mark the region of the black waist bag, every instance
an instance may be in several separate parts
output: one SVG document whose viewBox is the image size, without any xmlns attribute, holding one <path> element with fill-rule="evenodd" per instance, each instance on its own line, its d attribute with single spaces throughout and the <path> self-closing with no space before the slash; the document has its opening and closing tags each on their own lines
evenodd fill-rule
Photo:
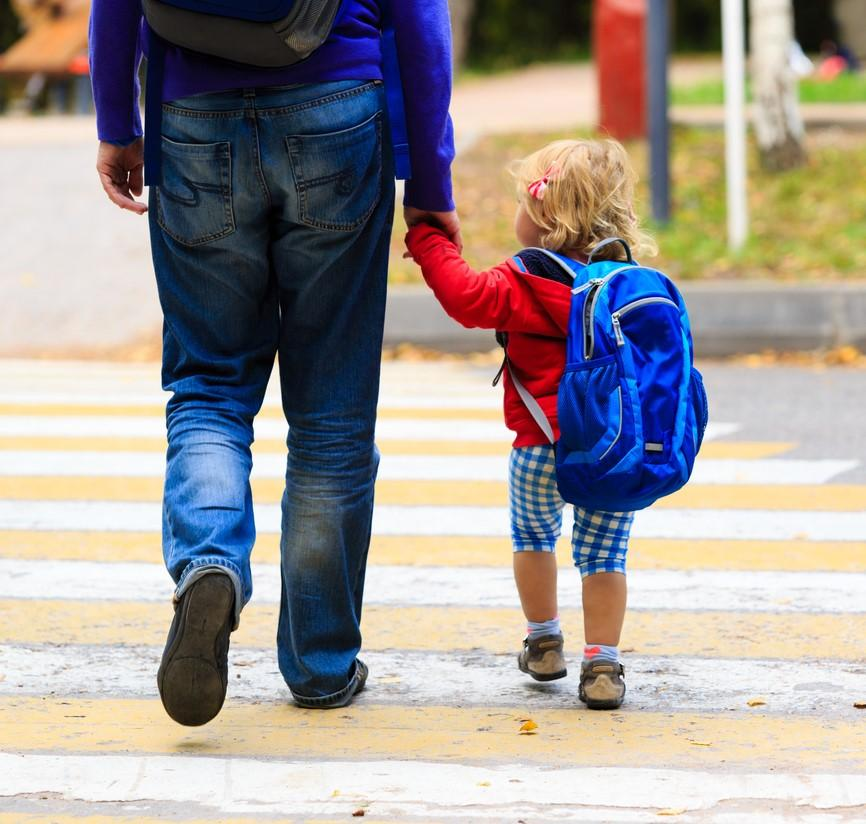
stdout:
<svg viewBox="0 0 866 824">
<path fill-rule="evenodd" d="M 147 80 L 145 150 L 145 183 L 157 186 L 161 183 L 161 154 L 162 96 L 166 45 L 174 45 L 191 51 L 234 63 L 263 68 L 284 68 L 304 60 L 329 37 L 343 0 L 143 0 L 142 8 L 150 30 Z"/>
<path fill-rule="evenodd" d="M 151 32 L 146 103 L 145 166 L 145 183 L 159 186 L 161 178 L 161 150 L 162 96 L 166 44 L 234 63 L 261 68 L 285 68 L 306 59 L 329 38 L 344 0 L 143 0 L 143 10 Z M 412 178 L 404 103 L 390 0 L 379 0 L 381 19 L 383 71 L 397 178 L 407 180 Z"/>
<path fill-rule="evenodd" d="M 289 66 L 306 58 L 328 38 L 343 0 L 143 0 L 143 12 L 152 31 L 166 42 L 203 54 L 241 64 L 265 68 L 280 68 Z"/>
</svg>

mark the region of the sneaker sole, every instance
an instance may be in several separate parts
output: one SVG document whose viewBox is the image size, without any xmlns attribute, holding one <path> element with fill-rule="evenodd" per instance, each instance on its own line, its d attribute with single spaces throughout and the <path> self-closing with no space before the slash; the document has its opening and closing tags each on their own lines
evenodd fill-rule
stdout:
<svg viewBox="0 0 866 824">
<path fill-rule="evenodd" d="M 164 656 L 157 679 L 160 696 L 166 712 L 174 721 L 185 726 L 200 726 L 209 722 L 219 713 L 224 703 L 227 685 L 222 680 L 216 652 L 216 643 L 231 615 L 234 602 L 234 588 L 226 575 L 212 574 L 206 576 L 191 589 L 183 604 L 179 628 L 171 648 Z M 221 615 L 222 621 L 214 620 Z"/>
</svg>

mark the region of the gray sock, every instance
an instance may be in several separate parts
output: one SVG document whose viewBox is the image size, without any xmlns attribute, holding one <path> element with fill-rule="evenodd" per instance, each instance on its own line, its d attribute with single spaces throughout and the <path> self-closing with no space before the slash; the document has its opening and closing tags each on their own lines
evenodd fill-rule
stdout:
<svg viewBox="0 0 866 824">
<path fill-rule="evenodd" d="M 559 617 L 557 616 L 547 621 L 539 622 L 527 621 L 527 636 L 530 641 L 548 635 L 556 635 L 561 633 Z"/>
</svg>

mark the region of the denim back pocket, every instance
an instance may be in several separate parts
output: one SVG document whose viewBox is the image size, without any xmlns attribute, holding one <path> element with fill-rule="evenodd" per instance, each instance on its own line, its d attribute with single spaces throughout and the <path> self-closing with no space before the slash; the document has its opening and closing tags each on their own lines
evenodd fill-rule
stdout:
<svg viewBox="0 0 866 824">
<path fill-rule="evenodd" d="M 299 203 L 299 216 L 302 223 L 315 228 L 338 231 L 354 231 L 361 227 L 371 215 L 380 199 L 382 186 L 382 114 L 377 112 L 361 124 L 341 131 L 314 135 L 289 135 L 285 140 L 292 166 Z"/>
<path fill-rule="evenodd" d="M 163 137 L 162 142 L 163 181 L 156 191 L 158 224 L 169 237 L 186 246 L 197 246 L 226 236 L 236 230 L 232 204 L 231 171 L 231 143 L 193 144 L 180 143 Z"/>
</svg>

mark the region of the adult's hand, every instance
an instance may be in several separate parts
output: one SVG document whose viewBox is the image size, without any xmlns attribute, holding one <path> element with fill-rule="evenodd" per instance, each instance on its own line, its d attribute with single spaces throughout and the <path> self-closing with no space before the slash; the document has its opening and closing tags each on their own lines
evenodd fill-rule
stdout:
<svg viewBox="0 0 866 824">
<path fill-rule="evenodd" d="M 426 211 L 407 206 L 404 210 L 404 217 L 408 228 L 423 223 L 431 224 L 443 230 L 458 249 L 462 253 L 463 245 L 459 218 L 456 210 L 446 212 Z"/>
<path fill-rule="evenodd" d="M 124 148 L 105 142 L 100 142 L 98 151 L 96 167 L 103 189 L 110 200 L 122 209 L 141 215 L 147 212 L 147 206 L 135 200 L 135 196 L 141 196 L 143 189 L 143 140 L 139 139 Z"/>
</svg>

